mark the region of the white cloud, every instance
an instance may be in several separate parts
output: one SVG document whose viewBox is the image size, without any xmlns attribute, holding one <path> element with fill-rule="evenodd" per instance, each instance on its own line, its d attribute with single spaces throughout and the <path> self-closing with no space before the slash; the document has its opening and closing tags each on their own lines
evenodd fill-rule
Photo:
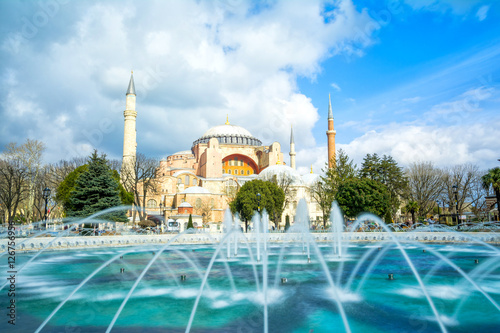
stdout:
<svg viewBox="0 0 500 333">
<path fill-rule="evenodd" d="M 40 139 L 46 131 L 51 119 L 58 119 L 57 130 L 51 131 L 51 142 L 64 142 L 86 153 L 93 146 L 113 157 L 120 157 L 122 148 L 124 96 L 131 69 L 134 69 L 137 97 L 138 150 L 147 154 L 161 156 L 176 151 L 190 148 L 192 143 L 210 127 L 223 123 L 227 113 L 232 123 L 245 127 L 266 144 L 276 141 L 287 144 L 292 123 L 303 148 L 316 146 L 312 131 L 319 116 L 310 99 L 298 91 L 296 81 L 298 75 L 313 78 L 321 71 L 321 61 L 339 54 L 362 54 L 363 48 L 371 44 L 371 33 L 377 29 L 366 10 L 358 11 L 350 0 L 337 1 L 333 10 L 325 13 L 322 1 L 277 1 L 256 10 L 251 1 L 226 2 L 194 1 L 150 2 L 146 4 L 141 1 L 67 4 L 64 8 L 65 14 L 57 14 L 32 38 L 24 38 L 19 34 L 13 34 L 0 41 L 5 68 L 2 74 L 1 88 L 9 94 L 0 96 L 0 103 L 7 105 L 6 113 L 13 112 L 14 104 L 8 104 L 8 95 L 19 96 L 28 91 L 33 95 L 18 102 L 15 107 L 27 114 L 35 112 L 40 120 L 2 127 L 2 137 L 11 139 L 14 132 L 19 138 L 29 133 Z M 72 158 L 64 154 L 58 157 L 59 146 L 48 144 L 48 155 L 51 159 Z M 64 34 L 55 28 L 65 22 Z M 14 67 L 16 76 L 8 74 Z"/>
<path fill-rule="evenodd" d="M 477 17 L 479 21 L 482 21 L 486 19 L 488 12 L 488 11 L 490 7 L 489 5 L 484 5 L 480 7 L 476 13 L 476 17 Z"/>
<path fill-rule="evenodd" d="M 419 96 L 415 96 L 417 97 L 405 98 L 402 100 L 404 103 L 415 103 L 419 102 L 422 98 Z"/>
<path fill-rule="evenodd" d="M 500 135 L 500 120 L 497 119 L 491 123 L 478 123 L 471 126 L 466 124 L 451 127 L 441 128 L 433 126 L 423 126 L 392 124 L 378 131 L 371 131 L 343 146 L 347 153 L 359 164 L 367 153 L 387 154 L 393 156 L 399 163 L 406 165 L 418 161 L 430 161 L 439 166 L 447 166 L 451 164 L 472 163 L 483 165 L 492 165 L 498 157 L 497 139 Z"/>
<path fill-rule="evenodd" d="M 335 90 L 340 91 L 341 91 L 341 90 L 340 86 L 336 83 L 331 83 L 331 88 L 332 86 Z"/>
</svg>

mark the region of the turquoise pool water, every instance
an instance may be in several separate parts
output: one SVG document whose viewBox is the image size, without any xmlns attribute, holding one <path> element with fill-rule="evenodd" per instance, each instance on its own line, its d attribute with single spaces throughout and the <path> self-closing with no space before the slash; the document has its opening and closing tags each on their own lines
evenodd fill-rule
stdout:
<svg viewBox="0 0 500 333">
<path fill-rule="evenodd" d="M 191 332 L 263 332 L 264 302 L 267 297 L 269 332 L 346 332 L 335 297 L 338 293 L 352 332 L 438 332 L 442 331 L 428 302 L 412 271 L 400 251 L 390 244 L 350 243 L 345 259 L 339 260 L 332 255 L 331 247 L 321 244 L 319 248 L 328 268 L 326 273 L 313 250 L 309 264 L 300 244 L 291 245 L 281 252 L 282 245 L 271 243 L 268 249 L 267 294 L 263 293 L 263 263 L 252 261 L 248 248 L 240 247 L 237 258 L 226 259 L 224 249 L 220 252 L 211 270 L 193 321 Z M 0 332 L 34 332 L 62 301 L 90 274 L 115 255 L 124 255 L 100 271 L 69 299 L 41 331 L 44 332 L 102 332 L 106 330 L 133 284 L 160 248 L 156 246 L 143 247 L 98 248 L 76 251 L 55 251 L 43 253 L 18 274 L 16 284 L 16 327 L 7 324 L 6 313 L 7 289 L 2 289 L 2 318 L 0 324 Z M 420 244 L 405 244 L 404 248 L 419 273 L 447 331 L 452 332 L 500 332 L 500 312 L 493 303 L 500 304 L 500 249 L 476 245 L 423 245 L 428 248 L 424 253 Z M 113 332 L 185 332 L 206 270 L 215 252 L 215 247 L 178 245 L 167 248 L 144 276 L 113 326 Z M 447 257 L 462 270 L 489 296 L 489 300 L 453 268 L 443 263 L 432 251 Z M 363 254 L 370 250 L 374 251 L 362 264 L 346 290 L 350 277 Z M 18 254 L 16 266 L 21 267 L 33 254 Z M 7 272 L 5 256 L 0 259 L 1 272 Z M 338 289 L 336 294 L 328 282 L 329 273 Z M 366 270 L 382 252 L 371 271 Z M 394 280 L 387 279 L 390 273 L 394 274 Z M 277 265 L 281 253 L 282 263 Z M 288 280 L 281 284 L 282 276 Z"/>
</svg>

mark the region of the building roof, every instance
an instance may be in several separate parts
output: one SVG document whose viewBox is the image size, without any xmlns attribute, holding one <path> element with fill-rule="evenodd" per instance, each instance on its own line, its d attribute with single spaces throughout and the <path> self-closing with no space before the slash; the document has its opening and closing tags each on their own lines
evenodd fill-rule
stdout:
<svg viewBox="0 0 500 333">
<path fill-rule="evenodd" d="M 134 94 L 134 95 L 136 94 L 135 89 L 134 81 L 133 76 L 133 71 L 132 71 L 130 79 L 129 84 L 126 95 L 130 94 Z"/>
<path fill-rule="evenodd" d="M 257 146 L 263 145 L 261 141 L 253 136 L 249 131 L 244 128 L 240 126 L 230 124 L 227 121 L 225 124 L 212 127 L 207 131 L 197 140 L 193 142 L 193 146 L 194 146 L 200 143 L 207 143 L 212 138 L 217 138 L 220 144 L 250 145 Z"/>
<path fill-rule="evenodd" d="M 275 165 L 268 167 L 262 171 L 259 175 L 259 179 L 266 180 L 271 180 L 275 176 L 280 177 L 278 178 L 284 177 L 293 179 L 291 185 L 303 185 L 302 178 L 298 172 L 290 167 L 285 165 Z"/>
<path fill-rule="evenodd" d="M 183 150 L 185 151 L 180 151 L 173 154 L 170 156 L 177 155 L 193 155 L 192 151 L 190 150 Z"/>
<path fill-rule="evenodd" d="M 187 201 L 183 202 L 178 206 L 181 207 L 192 208 L 193 206 L 187 202 L 185 202 Z"/>
<path fill-rule="evenodd" d="M 331 104 L 331 98 L 329 93 L 329 99 L 328 114 L 328 119 L 333 119 L 333 116 Z"/>
<path fill-rule="evenodd" d="M 179 175 L 186 174 L 193 175 L 191 176 L 198 177 L 190 170 L 180 170 L 182 171 L 178 171 L 173 174 L 173 177 L 178 177 Z"/>
<path fill-rule="evenodd" d="M 318 174 L 310 173 L 302 176 L 302 179 L 305 185 L 311 186 L 312 185 L 316 182 L 320 180 L 320 175 Z"/>
<path fill-rule="evenodd" d="M 188 188 L 181 192 L 181 194 L 210 194 L 210 192 L 206 189 L 202 187 L 198 186 L 192 186 Z"/>
</svg>

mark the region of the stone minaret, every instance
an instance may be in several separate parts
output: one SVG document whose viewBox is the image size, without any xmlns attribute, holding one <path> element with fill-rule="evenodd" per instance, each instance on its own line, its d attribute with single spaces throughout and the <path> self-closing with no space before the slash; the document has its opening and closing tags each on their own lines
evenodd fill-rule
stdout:
<svg viewBox="0 0 500 333">
<path fill-rule="evenodd" d="M 328 167 L 331 168 L 335 167 L 335 138 L 336 132 L 334 129 L 334 122 L 331 104 L 331 98 L 329 93 L 328 121 L 328 129 L 326 133 L 327 134 L 328 142 Z"/>
<path fill-rule="evenodd" d="M 136 109 L 136 97 L 134 81 L 132 72 L 128 88 L 126 95 L 126 107 L 124 113 L 124 135 L 123 148 L 122 171 L 122 182 L 127 171 L 131 169 L 135 163 L 137 142 L 136 141 L 136 118 L 137 114 Z M 131 177 L 126 177 L 129 179 Z"/>
<path fill-rule="evenodd" d="M 290 146 L 290 151 L 289 156 L 290 154 L 290 166 L 292 169 L 296 169 L 296 165 L 295 158 L 296 155 L 295 150 L 294 138 L 293 131 L 293 127 L 291 127 Z"/>
</svg>

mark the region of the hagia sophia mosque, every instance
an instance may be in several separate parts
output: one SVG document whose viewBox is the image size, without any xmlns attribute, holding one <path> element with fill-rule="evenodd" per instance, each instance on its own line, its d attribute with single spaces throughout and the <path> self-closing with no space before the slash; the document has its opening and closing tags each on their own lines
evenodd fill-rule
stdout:
<svg viewBox="0 0 500 333">
<path fill-rule="evenodd" d="M 195 226 L 208 225 L 212 228 L 220 228 L 224 213 L 240 188 L 244 183 L 255 179 L 270 180 L 274 177 L 286 177 L 291 179 L 290 199 L 283 212 L 280 227 L 284 227 L 287 214 L 292 224 L 298 202 L 302 197 L 307 201 L 311 223 L 320 222 L 322 215 L 321 209 L 309 193 L 309 187 L 319 179 L 319 175 L 312 172 L 302 176 L 296 171 L 294 135 L 291 128 L 290 142 L 289 165 L 285 164 L 281 145 L 278 141 L 267 144 L 255 137 L 246 128 L 230 123 L 227 118 L 225 123 L 208 129 L 204 134 L 194 140 L 191 147 L 173 154 L 160 161 L 160 166 L 157 172 L 157 188 L 146 196 L 146 209 L 148 214 L 163 215 L 165 219 L 177 221 L 182 226 L 186 225 L 191 213 Z M 136 92 L 132 73 L 126 95 L 126 102 L 122 169 L 134 165 L 137 147 L 136 136 Z M 332 111 L 330 101 L 328 113 L 328 161 L 334 160 L 335 148 L 335 134 Z"/>
</svg>

